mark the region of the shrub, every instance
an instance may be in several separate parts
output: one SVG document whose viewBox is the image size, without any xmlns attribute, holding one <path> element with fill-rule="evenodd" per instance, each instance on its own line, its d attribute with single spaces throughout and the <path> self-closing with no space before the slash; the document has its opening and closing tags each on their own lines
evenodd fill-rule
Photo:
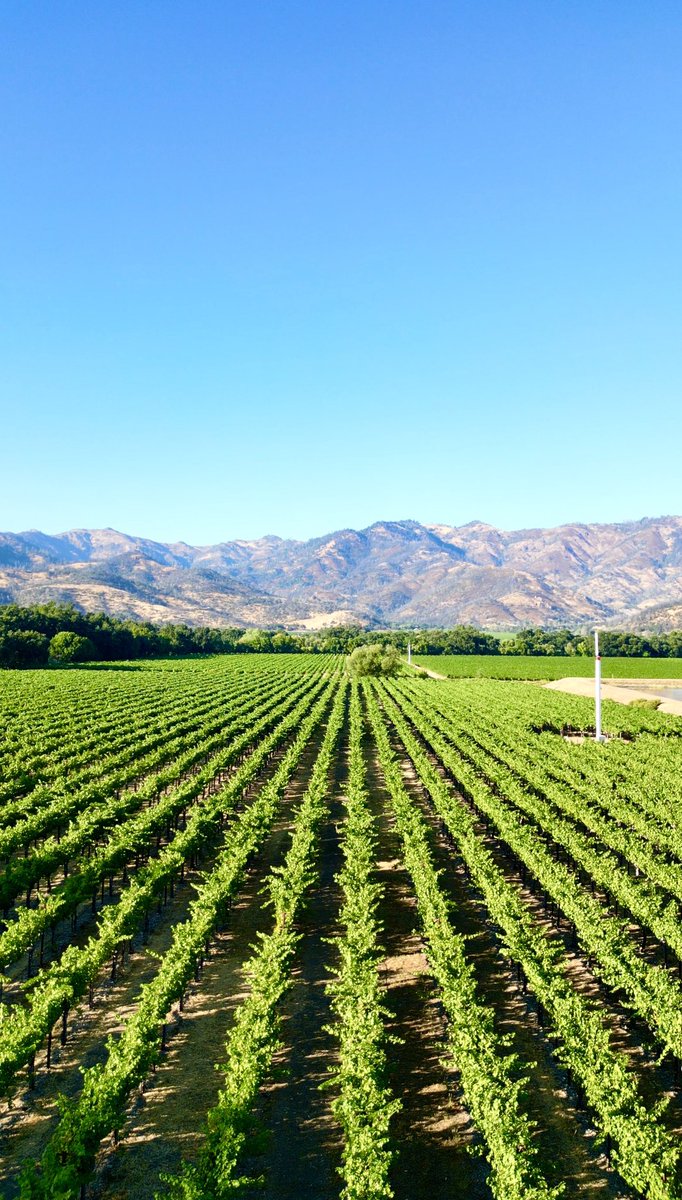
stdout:
<svg viewBox="0 0 682 1200">
<path fill-rule="evenodd" d="M 375 644 L 357 647 L 348 658 L 348 668 L 350 673 L 355 676 L 395 676 L 401 668 L 401 661 L 399 651 L 394 647 Z"/>
<path fill-rule="evenodd" d="M 661 703 L 661 700 L 656 698 L 635 698 L 628 703 L 628 706 L 634 708 L 650 710 L 657 710 Z"/>
<path fill-rule="evenodd" d="M 67 631 L 63 631 L 56 634 L 49 643 L 49 654 L 51 662 L 70 663 L 90 661 L 96 657 L 96 651 L 92 642 L 89 638 Z"/>
</svg>

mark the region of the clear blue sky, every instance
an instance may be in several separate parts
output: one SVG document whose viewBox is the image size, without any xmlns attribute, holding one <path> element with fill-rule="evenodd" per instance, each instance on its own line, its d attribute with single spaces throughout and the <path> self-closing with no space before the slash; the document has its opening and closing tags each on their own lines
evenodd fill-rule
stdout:
<svg viewBox="0 0 682 1200">
<path fill-rule="evenodd" d="M 415 0 L 166 0 L 41 3 L 13 0 L 0 18 L 0 308 L 0 529 L 112 526 L 135 534 L 199 543 L 268 533 L 306 537 L 389 517 L 458 524 L 477 518 L 508 528 L 682 512 L 682 13 L 679 1 Z"/>
</svg>

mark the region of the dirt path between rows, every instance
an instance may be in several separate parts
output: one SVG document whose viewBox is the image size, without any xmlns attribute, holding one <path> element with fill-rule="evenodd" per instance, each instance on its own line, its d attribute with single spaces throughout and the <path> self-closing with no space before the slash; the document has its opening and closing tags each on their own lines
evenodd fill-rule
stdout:
<svg viewBox="0 0 682 1200">
<path fill-rule="evenodd" d="M 418 675 L 426 675 L 433 679 L 446 681 L 452 678 L 452 677 L 436 672 L 417 663 L 406 663 Z"/>
<path fill-rule="evenodd" d="M 369 760 L 368 781 L 379 835 L 377 877 L 384 891 L 378 912 L 382 927 L 386 955 L 381 968 L 388 1009 L 394 1014 L 387 1028 L 400 1041 L 388 1047 L 388 1084 L 403 1105 L 391 1125 L 392 1142 L 398 1151 L 390 1179 L 397 1200 L 413 1200 L 416 1195 L 435 1200 L 488 1200 L 490 1192 L 485 1181 L 487 1171 L 483 1160 L 470 1152 L 480 1141 L 458 1096 L 454 1072 L 445 1067 L 445 1026 L 438 997 L 424 951 L 412 885 L 401 859 L 401 842 L 391 814 L 390 802 L 375 755 L 368 744 Z"/>
<path fill-rule="evenodd" d="M 660 699 L 657 711 L 661 713 L 682 716 L 682 701 L 671 697 L 666 693 L 666 688 L 675 687 L 679 681 L 663 679 L 644 679 L 635 681 L 635 686 L 630 682 L 619 680 L 604 679 L 602 683 L 601 691 L 602 697 L 628 706 L 637 700 L 645 700 Z M 566 677 L 541 684 L 547 689 L 590 698 L 594 695 L 594 680 L 590 678 L 576 677 Z"/>
<path fill-rule="evenodd" d="M 192 984 L 183 1012 L 175 1017 L 165 1059 L 132 1104 L 125 1138 L 115 1150 L 111 1143 L 102 1148 L 90 1195 L 115 1200 L 151 1200 L 161 1187 L 160 1173 L 177 1171 L 183 1159 L 193 1160 L 202 1144 L 205 1116 L 217 1099 L 222 1077 L 217 1067 L 224 1059 L 225 1038 L 238 1003 L 244 998 L 248 985 L 243 968 L 260 932 L 268 929 L 271 923 L 270 910 L 264 906 L 264 885 L 268 872 L 282 861 L 289 843 L 293 809 L 303 795 L 321 737 L 319 730 L 307 747 L 293 779 L 287 787 L 279 817 L 248 874 L 246 883 L 231 911 L 227 929 L 217 935 L 199 982 Z"/>
<path fill-rule="evenodd" d="M 519 1055 L 523 1073 L 529 1078 L 523 1099 L 524 1106 L 537 1125 L 535 1136 L 538 1142 L 540 1167 L 552 1185 L 565 1181 L 569 1196 L 615 1198 L 624 1196 L 622 1186 L 614 1172 L 605 1172 L 606 1160 L 593 1146 L 594 1132 L 584 1114 L 578 1110 L 563 1071 L 552 1057 L 551 1048 L 509 965 L 502 956 L 484 903 L 467 880 L 462 864 L 441 832 L 441 826 L 419 782 L 409 759 L 405 758 L 402 764 L 406 783 L 428 822 L 431 830 L 431 847 L 435 863 L 441 871 L 440 883 L 452 904 L 451 916 L 453 927 L 467 940 L 467 956 L 474 969 L 480 998 L 495 1012 L 497 1030 L 512 1037 L 511 1051 Z"/>
<path fill-rule="evenodd" d="M 134 1012 L 140 987 L 154 976 L 159 966 L 158 958 L 170 945 L 174 925 L 186 917 L 189 904 L 210 863 L 210 859 L 197 871 L 186 871 L 184 887 L 177 887 L 175 898 L 162 908 L 152 910 L 148 945 L 140 932 L 134 939 L 134 952 L 122 971 L 119 967 L 115 984 L 103 972 L 92 1009 L 83 1004 L 69 1016 L 67 1046 L 60 1047 L 58 1035 L 53 1040 L 53 1065 L 49 1074 L 42 1069 L 44 1054 L 38 1055 L 36 1087 L 30 1093 L 22 1082 L 9 1108 L 5 1105 L 0 1113 L 0 1135 L 4 1144 L 0 1172 L 0 1197 L 9 1200 L 18 1195 L 18 1173 L 23 1163 L 38 1159 L 58 1119 L 57 1095 L 75 1096 L 81 1089 L 81 1066 L 90 1066 L 105 1059 L 107 1036 L 120 1032 L 124 1019 Z M 244 937 L 230 957 L 231 970 L 236 959 L 241 963 L 254 939 L 256 924 L 248 924 L 261 909 L 259 892 L 263 873 L 281 854 L 289 822 L 288 807 L 303 791 L 307 769 L 314 756 L 317 740 L 311 741 L 296 775 L 286 791 L 282 813 L 248 877 L 243 895 L 233 909 L 235 925 L 241 919 L 241 912 L 253 914 L 244 919 Z M 159 1177 L 152 1178 L 145 1168 L 138 1165 L 126 1181 L 120 1194 L 135 1200 L 153 1196 Z M 224 1039 L 225 1020 L 222 1016 L 209 1068 L 205 1057 L 197 1057 L 191 1071 L 214 1087 L 209 1096 L 215 1097 L 220 1080 L 212 1065 L 219 1057 Z M 211 985 L 222 954 L 212 951 L 200 984 L 192 986 L 192 995 L 184 1015 L 185 1029 L 192 1018 L 196 995 Z M 159 1138 L 163 1140 L 164 1170 L 177 1166 L 182 1150 L 172 1153 L 170 1132 L 161 1124 Z M 180 1105 L 181 1115 L 198 1140 L 201 1128 L 202 1112 Z M 231 945 L 230 934 L 221 935 L 219 947 Z M 275 761 L 258 784 L 264 783 L 276 767 Z M 166 1068 L 165 1062 L 154 1079 L 161 1080 Z M 167 1105 L 166 1110 L 173 1125 L 172 1109 L 177 1106 Z M 171 1040 L 169 1047 L 169 1061 L 176 1049 Z M 125 1157 L 125 1142 L 117 1155 Z M 213 1100 L 207 1098 L 204 1112 Z M 154 1133 L 146 1141 L 154 1141 Z"/>
<path fill-rule="evenodd" d="M 573 985 L 581 995 L 595 1002 L 609 1031 L 613 1047 L 627 1055 L 637 1073 L 643 1102 L 649 1107 L 665 1096 L 670 1103 L 663 1118 L 666 1127 L 678 1137 L 682 1132 L 682 1105 L 672 1066 L 668 1060 L 661 1063 L 649 1029 L 633 1013 L 626 1011 L 616 997 L 599 980 L 551 903 L 545 906 L 539 893 L 522 880 L 516 861 L 498 837 L 477 817 L 477 832 L 511 885 L 518 889 L 524 902 L 548 937 L 561 943 L 566 955 L 567 972 Z M 566 1085 L 565 1074 L 551 1057 L 551 1044 L 539 1028 L 536 1003 L 530 995 L 524 996 L 517 983 L 512 988 L 526 1011 L 525 1022 L 539 1046 L 517 1044 L 525 1063 L 537 1059 L 537 1067 L 531 1069 L 531 1098 L 539 1094 L 534 1083 L 535 1072 L 546 1067 L 554 1076 L 560 1123 L 570 1113 L 585 1141 L 579 1159 L 587 1152 L 591 1161 L 587 1174 L 572 1155 L 571 1147 L 553 1127 L 547 1127 L 552 1159 L 573 1165 L 577 1170 L 576 1194 L 592 1194 L 590 1188 L 607 1188 L 599 1194 L 615 1197 L 626 1195 L 625 1186 L 614 1171 L 609 1170 L 605 1155 L 594 1145 L 595 1133 L 587 1113 L 578 1108 L 575 1089 Z M 458 855 L 449 848 L 447 838 L 438 837 L 441 844 L 439 861 L 444 867 L 443 882 L 456 886 Z M 467 883 L 464 892 L 479 910 L 483 926 L 492 938 L 484 904 Z M 442 828 L 421 788 L 418 784 L 414 794 L 420 794 L 435 831 Z M 453 787 L 448 773 L 434 754 L 429 754 L 435 766 Z M 494 986 L 489 1002 L 494 1005 L 503 996 L 503 987 Z M 594 1174 L 595 1165 L 603 1172 L 601 1186 Z M 647 957 L 655 958 L 655 949 L 650 940 Z M 540 1133 L 547 1122 L 547 1115 L 540 1114 Z M 406 769 L 408 776 L 415 778 L 411 763 Z M 597 895 L 607 908 L 607 900 L 597 889 Z M 511 975 L 505 965 L 501 965 L 511 983 Z M 472 806 L 461 800 L 473 812 Z"/>
<path fill-rule="evenodd" d="M 421 938 L 415 931 L 418 918 L 409 880 L 399 861 L 399 841 L 387 812 L 387 799 L 375 762 L 370 761 L 368 779 L 379 838 L 376 876 L 384 891 L 379 911 L 386 954 L 381 963 L 381 977 L 392 1016 L 387 1030 L 400 1041 L 388 1047 L 388 1084 L 404 1103 L 392 1126 L 392 1144 L 398 1151 L 391 1180 L 397 1200 L 413 1200 L 416 1195 L 438 1200 L 489 1200 L 484 1163 L 466 1153 L 474 1138 L 470 1120 L 454 1097 L 453 1078 L 442 1064 L 444 1027 L 438 1002 L 428 971 Z M 342 1135 L 331 1114 L 332 1090 L 319 1090 L 336 1058 L 336 1043 L 323 1027 L 333 1019 L 325 989 L 335 952 L 324 940 L 338 932 L 337 917 L 341 896 L 334 878 L 342 864 L 339 833 L 343 814 L 343 776 L 331 804 L 331 818 L 322 835 L 320 863 L 321 875 L 300 924 L 302 940 L 293 973 L 294 984 L 283 1006 L 283 1049 L 277 1056 L 270 1082 L 261 1090 L 255 1113 L 257 1130 L 264 1135 L 262 1147 L 244 1160 L 244 1173 L 262 1183 L 242 1189 L 243 1200 L 256 1200 L 264 1195 L 283 1200 L 334 1200 L 342 1186 L 337 1170 L 341 1162 Z"/>
<path fill-rule="evenodd" d="M 254 1112 L 256 1129 L 264 1133 L 258 1150 L 244 1159 L 243 1176 L 252 1179 L 263 1178 L 265 1187 L 245 1186 L 242 1192 L 244 1200 L 259 1200 L 264 1194 L 282 1200 L 327 1200 L 339 1194 L 340 1184 L 337 1169 L 341 1162 L 342 1134 L 331 1113 L 332 1092 L 319 1086 L 328 1079 L 330 1066 L 336 1062 L 336 1043 L 325 1027 L 334 1020 L 325 988 L 335 953 L 326 940 L 339 933 L 338 916 L 341 894 L 335 879 L 343 863 L 339 833 L 344 814 L 343 791 L 347 775 L 346 753 L 337 755 L 337 776 L 330 784 L 329 818 L 321 831 L 318 855 L 319 875 L 297 924 L 301 937 L 292 972 L 293 984 L 282 1005 L 281 1051 L 276 1055 L 270 1080 L 261 1090 Z"/>
<path fill-rule="evenodd" d="M 92 1066 L 106 1057 L 105 1043 L 108 1036 L 119 1031 L 123 1020 L 134 1011 L 136 997 L 140 987 L 154 976 L 159 966 L 156 955 L 164 953 L 170 943 L 173 925 L 184 918 L 194 891 L 192 887 L 186 886 L 176 891 L 176 897 L 159 913 L 155 909 L 150 919 L 149 943 L 145 946 L 139 933 L 134 940 L 134 951 L 123 970 L 119 968 L 116 984 L 107 979 L 97 990 L 92 1009 L 85 1004 L 69 1016 L 67 1044 L 62 1048 L 56 1033 L 53 1042 L 52 1068 L 49 1073 L 43 1069 L 44 1057 L 42 1051 L 37 1057 L 36 1088 L 31 1092 L 24 1086 L 25 1074 L 9 1109 L 4 1108 L 0 1120 L 0 1132 L 4 1147 L 0 1172 L 0 1197 L 7 1198 L 18 1196 L 17 1173 L 23 1163 L 33 1161 L 39 1157 L 58 1119 L 57 1098 L 59 1094 L 74 1096 L 81 1090 L 81 1067 Z M 199 882 L 195 872 L 186 874 L 186 884 Z"/>
</svg>

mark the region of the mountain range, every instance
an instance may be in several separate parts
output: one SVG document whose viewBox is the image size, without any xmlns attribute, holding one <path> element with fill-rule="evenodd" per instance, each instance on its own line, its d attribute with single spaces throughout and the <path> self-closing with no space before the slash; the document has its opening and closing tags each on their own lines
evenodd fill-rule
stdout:
<svg viewBox="0 0 682 1200">
<path fill-rule="evenodd" d="M 672 516 L 615 524 L 569 524 L 554 528 L 507 532 L 478 521 L 459 527 L 404 521 L 380 521 L 360 531 L 345 529 L 304 542 L 272 536 L 202 546 L 158 542 L 111 530 L 74 530 L 53 536 L 37 531 L 0 534 L 0 602 L 26 604 L 60 601 L 118 616 L 195 625 L 282 627 L 301 630 L 357 621 L 370 626 L 434 627 L 468 622 L 492 631 L 530 626 L 585 628 L 591 626 L 663 630 L 682 627 L 682 517 Z"/>
</svg>

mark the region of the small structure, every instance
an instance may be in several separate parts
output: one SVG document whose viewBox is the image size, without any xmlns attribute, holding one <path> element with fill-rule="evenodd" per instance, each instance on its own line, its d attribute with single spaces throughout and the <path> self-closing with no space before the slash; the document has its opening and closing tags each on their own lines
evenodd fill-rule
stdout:
<svg viewBox="0 0 682 1200">
<path fill-rule="evenodd" d="M 602 732 L 602 717 L 601 706 L 602 702 L 601 693 L 601 656 L 599 652 L 599 632 L 596 628 L 594 632 L 595 654 L 595 742 L 606 742 L 607 738 Z"/>
</svg>

